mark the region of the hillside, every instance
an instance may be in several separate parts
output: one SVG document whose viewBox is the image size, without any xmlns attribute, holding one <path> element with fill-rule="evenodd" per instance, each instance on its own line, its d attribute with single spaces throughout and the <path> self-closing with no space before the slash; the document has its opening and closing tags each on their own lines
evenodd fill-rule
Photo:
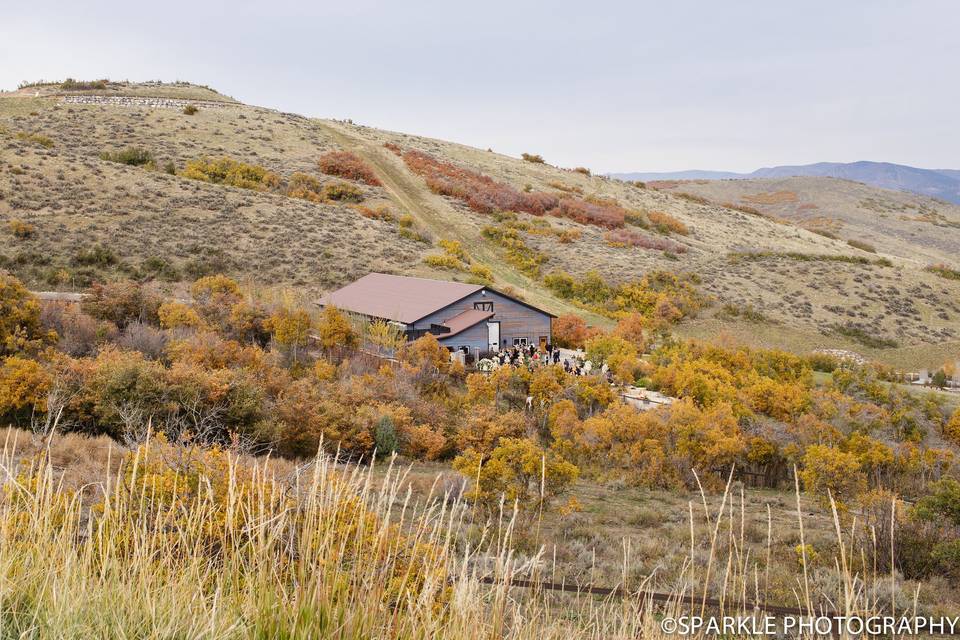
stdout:
<svg viewBox="0 0 960 640">
<path fill-rule="evenodd" d="M 611 320 L 558 296 L 543 277 L 559 269 L 578 278 L 595 271 L 612 283 L 632 281 L 658 269 L 695 277 L 707 303 L 696 319 L 679 324 L 680 335 L 730 335 L 749 344 L 784 347 L 801 352 L 820 347 L 849 348 L 905 368 L 939 364 L 956 349 L 960 328 L 960 283 L 922 270 L 928 263 L 950 261 L 955 243 L 938 224 L 958 218 L 940 207 L 899 210 L 896 196 L 869 188 L 848 198 L 876 204 L 883 211 L 864 209 L 862 226 L 852 218 L 846 231 L 876 245 L 877 254 L 848 245 L 843 231 L 835 239 L 814 232 L 800 216 L 818 210 L 797 208 L 796 225 L 713 203 L 743 200 L 707 192 L 714 188 L 736 188 L 737 182 L 691 184 L 681 189 L 651 189 L 451 143 L 233 103 L 209 89 L 185 84 L 108 84 L 106 88 L 69 92 L 50 84 L 0 95 L 3 158 L 0 167 L 0 220 L 26 222 L 34 231 L 10 237 L 0 262 L 36 289 L 80 288 L 95 280 L 122 276 L 167 282 L 170 288 L 216 270 L 271 286 L 290 285 L 314 294 L 374 271 L 469 279 L 469 270 L 423 259 L 439 253 L 438 240 L 460 240 L 475 266 L 488 268 L 496 286 L 506 287 L 555 313 L 580 312 L 597 325 Z M 505 224 L 453 197 L 437 195 L 386 143 L 482 174 L 521 193 L 545 193 L 582 203 L 607 202 L 637 213 L 643 220 L 614 230 L 568 217 L 518 215 L 525 250 L 542 262 L 536 270 L 523 267 L 483 227 Z M 318 157 L 335 149 L 353 151 L 373 168 L 381 186 L 358 184 L 362 204 L 288 197 L 283 189 L 251 190 L 187 179 L 183 168 L 196 159 L 226 157 L 273 171 L 285 186 L 298 171 L 311 177 L 322 187 L 343 182 L 317 170 Z M 101 159 L 131 147 L 149 151 L 157 170 Z M 120 103 L 118 96 L 218 102 L 187 116 L 180 103 Z M 867 232 L 868 215 L 895 228 Z M 680 224 L 678 228 L 649 223 L 651 213 Z M 379 207 L 390 209 L 386 220 L 369 213 Z M 703 193 L 710 203 L 675 192 Z M 847 219 L 832 210 L 819 216 Z M 903 215 L 930 220 L 901 222 Z"/>
<path fill-rule="evenodd" d="M 910 192 L 947 202 L 960 203 L 960 170 L 932 170 L 885 162 L 859 161 L 847 163 L 823 162 L 805 165 L 765 167 L 749 173 L 698 170 L 671 172 L 648 172 L 616 173 L 611 176 L 623 180 L 681 180 L 704 179 L 712 180 L 737 179 L 804 177 L 829 177 L 855 181 L 880 188 Z"/>
</svg>

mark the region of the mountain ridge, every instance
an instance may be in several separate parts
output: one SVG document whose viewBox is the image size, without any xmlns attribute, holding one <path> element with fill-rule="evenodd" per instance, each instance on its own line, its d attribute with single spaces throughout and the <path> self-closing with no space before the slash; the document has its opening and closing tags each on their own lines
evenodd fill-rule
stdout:
<svg viewBox="0 0 960 640">
<path fill-rule="evenodd" d="M 760 168 L 752 172 L 746 173 L 706 170 L 690 170 L 670 172 L 642 172 L 610 173 L 610 177 L 623 180 L 655 181 L 660 180 L 710 180 L 803 177 L 829 177 L 851 180 L 878 187 L 914 193 L 955 203 L 960 203 L 960 170 L 950 169 L 927 169 L 887 162 L 858 161 L 849 163 L 823 162 L 802 165 L 783 165 Z"/>
</svg>

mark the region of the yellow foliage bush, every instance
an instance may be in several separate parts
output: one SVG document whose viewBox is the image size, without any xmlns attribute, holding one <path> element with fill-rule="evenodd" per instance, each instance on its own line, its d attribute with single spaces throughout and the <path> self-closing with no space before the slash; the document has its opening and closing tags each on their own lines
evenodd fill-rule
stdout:
<svg viewBox="0 0 960 640">
<path fill-rule="evenodd" d="M 274 189 L 280 186 L 281 182 L 280 176 L 261 166 L 244 163 L 227 157 L 215 159 L 199 159 L 188 162 L 186 166 L 180 175 L 187 178 L 217 184 L 231 186 L 259 191 L 266 191 Z"/>
<path fill-rule="evenodd" d="M 183 327 L 192 328 L 197 328 L 201 326 L 202 321 L 198 313 L 192 308 L 183 303 L 175 301 L 169 301 L 160 305 L 157 311 L 161 328 L 171 329 Z"/>
<path fill-rule="evenodd" d="M 46 411 L 46 397 L 51 385 L 51 380 L 48 374 L 38 362 L 15 356 L 11 356 L 2 360 L 0 367 L 0 416 L 26 409 L 42 412 Z"/>
<path fill-rule="evenodd" d="M 490 510 L 496 509 L 501 497 L 511 506 L 516 501 L 521 510 L 534 510 L 540 507 L 547 507 L 553 498 L 564 493 L 579 476 L 578 468 L 553 451 L 542 449 L 530 440 L 523 438 L 503 438 L 487 456 L 471 450 L 454 459 L 453 466 L 472 482 L 471 488 L 466 494 L 467 499 L 474 501 Z"/>
</svg>

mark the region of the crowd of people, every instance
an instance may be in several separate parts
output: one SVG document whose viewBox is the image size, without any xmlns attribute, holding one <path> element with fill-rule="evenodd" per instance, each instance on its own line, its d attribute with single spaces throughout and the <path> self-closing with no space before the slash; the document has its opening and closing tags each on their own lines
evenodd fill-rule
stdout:
<svg viewBox="0 0 960 640">
<path fill-rule="evenodd" d="M 540 366 L 554 365 L 563 367 L 564 371 L 576 375 L 587 375 L 594 369 L 591 362 L 585 359 L 580 351 L 566 354 L 558 347 L 548 344 L 542 349 L 536 345 L 516 345 L 510 348 L 503 349 L 487 358 L 478 361 L 477 368 L 482 371 L 488 371 L 502 366 L 525 367 L 530 370 Z M 606 373 L 606 365 L 601 366 L 601 372 Z"/>
</svg>

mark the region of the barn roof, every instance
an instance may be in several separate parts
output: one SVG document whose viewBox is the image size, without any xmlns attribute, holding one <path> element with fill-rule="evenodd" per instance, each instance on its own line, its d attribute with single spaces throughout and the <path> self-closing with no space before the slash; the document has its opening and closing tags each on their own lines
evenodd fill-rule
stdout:
<svg viewBox="0 0 960 640">
<path fill-rule="evenodd" d="M 412 323 L 467 296 L 485 288 L 481 285 L 375 273 L 371 273 L 356 281 L 322 297 L 319 304 L 326 306 L 332 305 L 345 310 L 377 318 L 381 318 L 406 323 Z"/>
<path fill-rule="evenodd" d="M 440 334 L 439 338 L 447 338 L 458 334 L 494 316 L 494 312 L 471 309 L 463 312 L 444 321 L 442 324 L 450 329 L 449 333 Z"/>
</svg>

